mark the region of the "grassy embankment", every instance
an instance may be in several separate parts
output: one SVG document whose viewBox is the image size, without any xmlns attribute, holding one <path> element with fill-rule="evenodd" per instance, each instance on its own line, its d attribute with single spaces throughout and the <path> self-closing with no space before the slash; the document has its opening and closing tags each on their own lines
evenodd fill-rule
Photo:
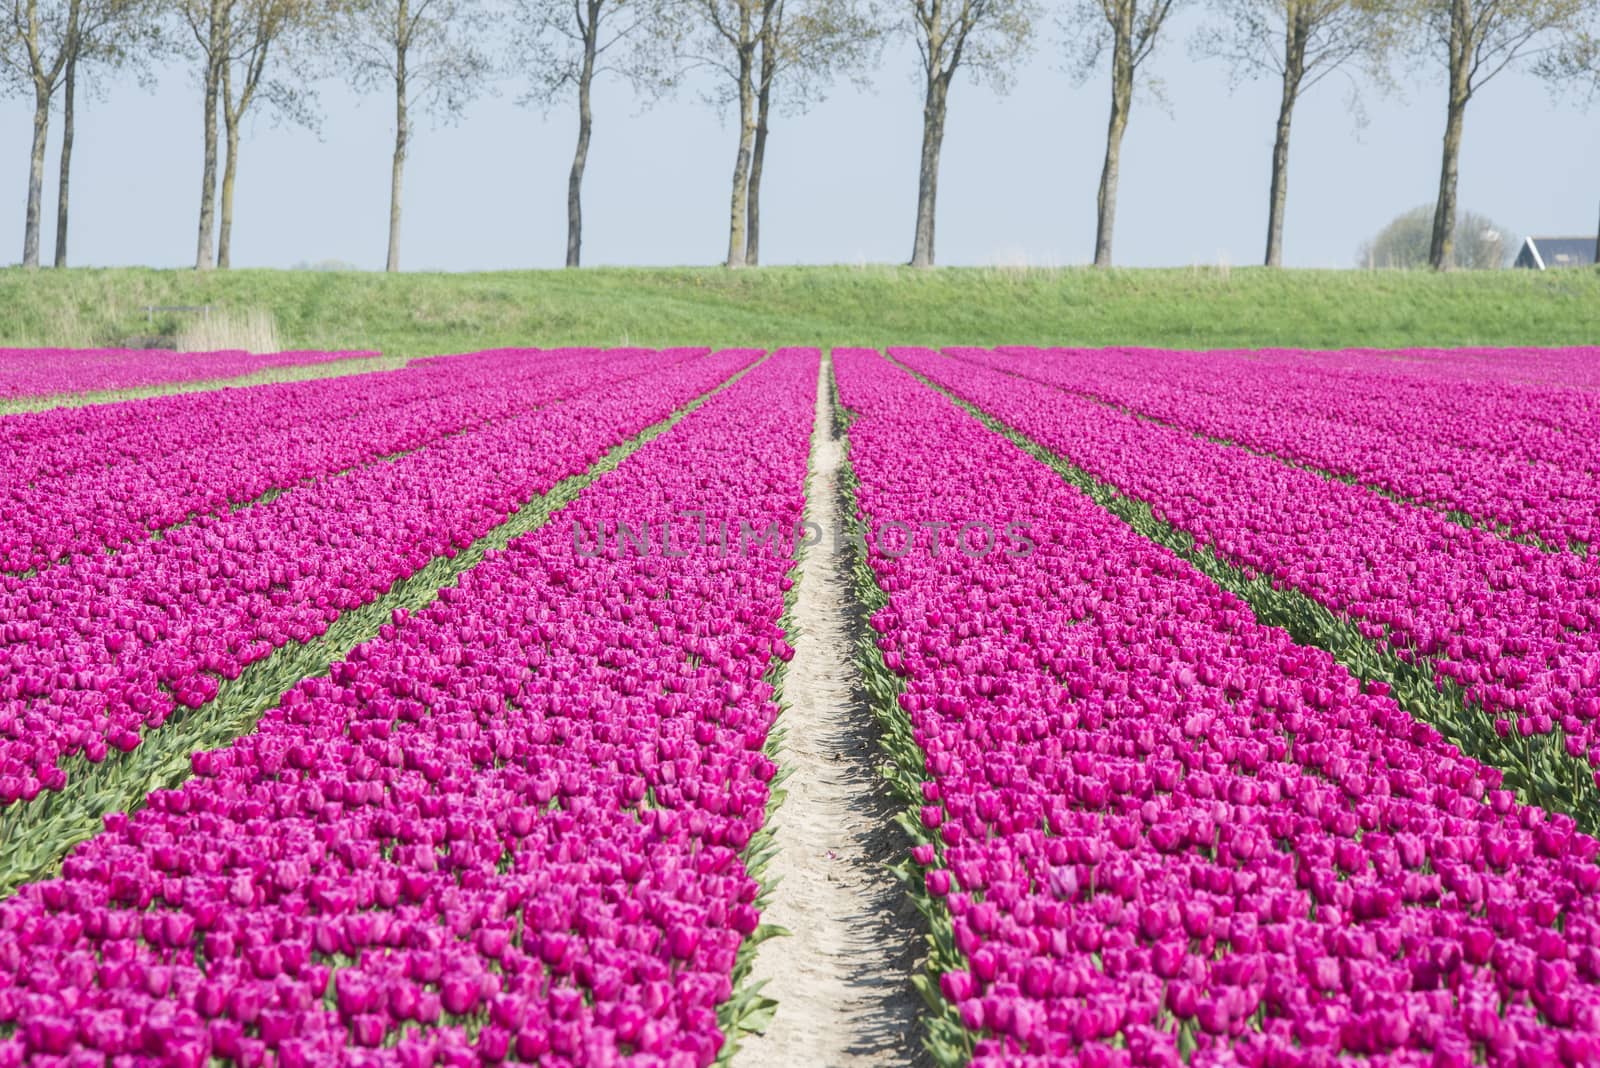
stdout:
<svg viewBox="0 0 1600 1068">
<path fill-rule="evenodd" d="M 1189 348 L 1287 346 L 1555 345 L 1600 343 L 1600 271 L 1388 272 L 1191 268 L 1118 270 L 959 268 L 925 271 L 880 267 L 602 269 L 457 274 L 336 273 L 246 270 L 209 273 L 149 269 L 0 270 L 0 345 L 112 346 L 149 333 L 142 305 L 209 305 L 233 313 L 269 310 L 284 348 L 374 348 L 397 358 L 499 346 L 712 344 L 716 345 L 1041 343 Z M 157 315 L 155 332 L 171 332 L 180 324 Z"/>
</svg>

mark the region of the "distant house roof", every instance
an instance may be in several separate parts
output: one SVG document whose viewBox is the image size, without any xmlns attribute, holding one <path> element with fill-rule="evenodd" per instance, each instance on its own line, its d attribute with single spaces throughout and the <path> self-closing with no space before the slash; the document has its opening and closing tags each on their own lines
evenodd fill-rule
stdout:
<svg viewBox="0 0 1600 1068">
<path fill-rule="evenodd" d="M 1594 263 L 1596 240 L 1592 236 L 1575 237 L 1529 237 L 1525 240 L 1513 266 L 1541 270 L 1552 268 L 1587 266 Z"/>
</svg>

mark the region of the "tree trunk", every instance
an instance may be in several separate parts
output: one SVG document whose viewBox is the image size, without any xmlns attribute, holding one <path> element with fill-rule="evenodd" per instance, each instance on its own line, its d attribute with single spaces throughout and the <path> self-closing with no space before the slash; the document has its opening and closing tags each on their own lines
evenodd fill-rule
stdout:
<svg viewBox="0 0 1600 1068">
<path fill-rule="evenodd" d="M 924 108 L 924 125 L 919 172 L 918 197 L 913 252 L 909 265 L 920 268 L 933 267 L 935 260 L 935 218 L 938 170 L 947 105 L 948 77 L 942 73 L 929 77 Z"/>
<path fill-rule="evenodd" d="M 760 191 L 764 161 L 764 153 L 767 137 L 767 116 L 769 91 L 763 90 L 759 96 L 758 117 L 753 146 L 748 184 L 745 262 L 747 266 L 759 265 Z"/>
<path fill-rule="evenodd" d="M 1273 149 L 1269 198 L 1269 213 L 1265 265 L 1274 268 L 1282 266 L 1282 250 L 1284 215 L 1286 205 L 1288 152 L 1293 102 L 1289 98 L 1289 91 L 1286 83 L 1285 90 L 1285 99 L 1281 106 Z"/>
<path fill-rule="evenodd" d="M 207 59 L 204 87 L 204 144 L 201 198 L 197 240 L 196 270 L 210 270 L 213 265 L 213 250 L 217 152 L 217 107 L 220 81 L 225 54 L 226 28 L 226 5 L 224 0 L 211 0 L 209 11 Z"/>
<path fill-rule="evenodd" d="M 1269 196 L 1269 213 L 1265 265 L 1269 267 L 1281 267 L 1284 218 L 1287 192 L 1287 172 L 1292 116 L 1304 70 L 1305 37 L 1300 29 L 1297 9 L 1291 8 L 1287 21 L 1285 60 L 1280 107 L 1273 150 Z"/>
<path fill-rule="evenodd" d="M 759 265 L 760 218 L 760 191 L 764 165 L 764 156 L 767 139 L 772 85 L 776 70 L 776 53 L 772 42 L 765 34 L 762 42 L 761 87 L 757 100 L 757 117 L 748 185 L 747 228 L 745 251 L 745 263 L 749 266 Z"/>
<path fill-rule="evenodd" d="M 407 0 L 400 0 L 398 19 L 400 32 L 396 39 L 402 42 L 397 48 L 395 85 L 396 93 L 396 137 L 392 167 L 390 219 L 386 272 L 399 271 L 399 245 L 403 179 L 408 137 L 407 78 L 406 73 L 406 37 L 408 13 Z"/>
<path fill-rule="evenodd" d="M 67 59 L 63 89 L 64 93 L 63 136 L 59 159 L 58 206 L 55 239 L 54 267 L 61 268 L 67 267 L 70 170 L 74 137 L 75 103 L 75 80 L 77 61 L 77 46 L 73 45 Z"/>
<path fill-rule="evenodd" d="M 600 0 L 588 0 L 588 20 L 583 29 L 584 43 L 584 54 L 578 82 L 579 131 L 576 149 L 569 177 L 568 200 L 568 229 L 565 267 L 574 268 L 580 266 L 581 236 L 581 189 L 592 129 L 591 89 L 597 53 L 598 23 Z"/>
<path fill-rule="evenodd" d="M 22 266 L 36 269 L 40 263 L 40 239 L 43 179 L 49 115 L 50 94 L 48 85 L 35 79 L 35 105 L 28 185 Z"/>
<path fill-rule="evenodd" d="M 1447 114 L 1439 192 L 1434 215 L 1429 256 L 1429 266 L 1439 270 L 1450 270 L 1454 265 L 1454 237 L 1459 153 L 1465 106 L 1464 100 L 1459 104 L 1452 101 Z"/>
<path fill-rule="evenodd" d="M 396 273 L 399 269 L 400 232 L 402 209 L 403 176 L 407 149 L 407 109 L 403 89 L 399 89 L 397 80 L 397 94 L 396 107 L 398 123 L 392 165 L 391 190 L 386 271 Z"/>
<path fill-rule="evenodd" d="M 231 267 L 231 236 L 235 182 L 239 143 L 239 133 L 236 123 L 229 123 L 226 132 L 225 161 L 220 194 L 220 220 L 218 232 L 218 243 L 217 266 L 223 270 Z"/>
<path fill-rule="evenodd" d="M 223 109 L 225 129 L 225 147 L 224 168 L 220 194 L 221 203 L 218 236 L 217 267 L 227 270 L 231 265 L 231 235 L 235 181 L 240 135 L 239 128 L 243 108 L 235 109 L 232 104 L 231 72 L 225 64 L 223 80 Z"/>
<path fill-rule="evenodd" d="M 740 47 L 739 70 L 740 136 L 733 177 L 730 205 L 730 228 L 726 267 L 735 268 L 744 266 L 746 233 L 748 186 L 755 129 L 755 92 L 753 84 L 753 42 Z M 746 8 L 741 15 L 741 40 L 749 42 L 749 16 Z"/>
<path fill-rule="evenodd" d="M 1133 68 L 1131 54 L 1132 44 L 1131 3 L 1123 3 L 1123 19 L 1114 29 L 1111 105 L 1106 150 L 1097 199 L 1097 227 L 1094 264 L 1099 267 L 1109 267 L 1112 262 L 1112 249 L 1121 144 L 1128 120 L 1132 93 Z"/>
<path fill-rule="evenodd" d="M 1452 25 L 1449 46 L 1449 90 L 1439 190 L 1434 214 L 1429 256 L 1429 265 L 1438 271 L 1453 268 L 1457 184 L 1460 146 L 1465 109 L 1471 93 L 1470 77 L 1473 52 L 1467 0 L 1451 0 Z"/>
</svg>

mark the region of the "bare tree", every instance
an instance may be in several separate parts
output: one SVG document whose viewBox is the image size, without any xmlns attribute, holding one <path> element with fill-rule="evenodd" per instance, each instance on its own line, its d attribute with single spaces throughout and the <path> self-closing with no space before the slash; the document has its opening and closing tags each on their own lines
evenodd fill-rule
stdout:
<svg viewBox="0 0 1600 1068">
<path fill-rule="evenodd" d="M 75 114 L 80 91 L 80 74 L 90 78 L 96 70 L 123 68 L 132 65 L 146 81 L 149 62 L 163 53 L 165 47 L 155 0 L 81 0 L 77 33 L 69 43 L 62 84 L 62 141 L 59 154 L 57 215 L 55 236 L 54 267 L 67 266 L 70 210 L 70 178 L 75 135 Z"/>
<path fill-rule="evenodd" d="M 757 62 L 762 35 L 775 33 L 774 27 L 781 21 L 785 0 L 689 0 L 689 8 L 700 19 L 706 30 L 689 38 L 687 57 L 691 65 L 703 65 L 727 75 L 733 85 L 723 87 L 713 97 L 720 101 L 730 97 L 738 103 L 739 133 L 730 201 L 729 236 L 726 265 L 733 268 L 745 265 L 749 180 L 756 130 L 758 85 Z"/>
<path fill-rule="evenodd" d="M 66 77 L 69 59 L 77 46 L 82 20 L 82 0 L 7 0 L 5 38 L 0 47 L 0 73 L 9 87 L 32 93 L 34 105 L 22 262 L 24 267 L 40 266 L 40 238 L 45 155 L 51 102 Z"/>
<path fill-rule="evenodd" d="M 759 265 L 760 219 L 760 193 L 770 121 L 777 83 L 781 74 L 788 88 L 786 112 L 802 112 L 819 98 L 839 73 L 846 73 L 859 82 L 866 71 L 875 62 L 883 39 L 882 18 L 874 5 L 855 0 L 781 0 L 762 27 L 757 71 L 756 120 L 747 182 L 744 266 Z"/>
<path fill-rule="evenodd" d="M 790 85 L 789 110 L 800 111 L 819 98 L 839 72 L 858 72 L 876 52 L 881 33 L 867 0 L 684 0 L 697 28 L 678 41 L 678 63 L 688 68 L 706 68 L 723 76 L 706 99 L 716 106 L 737 105 L 739 132 L 730 199 L 727 267 L 754 265 L 759 255 L 759 198 L 771 111 L 780 78 Z M 752 224 L 756 235 L 755 247 L 751 243 Z"/>
<path fill-rule="evenodd" d="M 58 268 L 66 266 L 70 195 L 70 178 L 71 158 L 75 135 L 75 107 L 77 83 L 77 72 L 83 49 L 82 44 L 83 36 L 81 26 L 68 45 L 62 88 L 63 104 L 62 141 L 58 166 L 58 195 L 54 261 L 53 265 Z"/>
<path fill-rule="evenodd" d="M 1003 92 L 1009 87 L 1011 71 L 1030 46 L 1038 9 L 1034 0 L 909 0 L 909 31 L 918 49 L 924 81 L 924 106 L 912 267 L 932 267 L 935 259 L 935 217 L 938 171 L 950 89 L 957 72 L 961 70 Z"/>
<path fill-rule="evenodd" d="M 776 18 L 770 20 L 761 33 L 757 79 L 759 87 L 756 103 L 756 120 L 747 185 L 745 239 L 743 262 L 745 266 L 759 266 L 760 244 L 760 195 L 774 86 L 779 60 L 779 43 L 782 14 L 781 5 Z"/>
<path fill-rule="evenodd" d="M 287 42 L 314 25 L 321 25 L 331 10 L 328 0 L 175 0 L 180 22 L 199 54 L 203 95 L 203 160 L 196 258 L 197 271 L 230 264 L 234 193 L 242 120 L 257 97 L 269 98 L 282 114 L 301 122 L 311 122 L 307 102 L 312 98 L 303 67 L 292 66 L 290 78 L 267 78 L 269 60 L 284 61 Z M 223 169 L 220 193 L 221 219 L 218 227 L 218 182 L 219 116 L 225 133 Z"/>
<path fill-rule="evenodd" d="M 234 199 L 242 122 L 251 105 L 260 97 L 268 100 L 279 114 L 307 126 L 315 123 L 305 63 L 311 53 L 317 34 L 325 31 L 327 6 L 312 0 L 235 0 L 230 22 L 229 45 L 221 73 L 221 103 L 225 133 L 225 152 L 220 194 L 220 220 L 217 238 L 217 266 L 224 269 L 230 267 Z M 267 78 L 269 59 L 275 56 L 289 67 L 288 78 Z"/>
<path fill-rule="evenodd" d="M 1097 225 L 1094 264 L 1106 268 L 1111 265 L 1121 148 L 1141 67 L 1154 51 L 1171 13 L 1183 0 L 1079 0 L 1063 28 L 1078 47 L 1078 79 L 1086 80 L 1110 46 L 1111 101 L 1105 154 L 1097 198 Z"/>
<path fill-rule="evenodd" d="M 1447 76 L 1447 108 L 1440 177 L 1430 243 L 1429 264 L 1436 269 L 1448 269 L 1453 262 L 1459 156 L 1465 110 L 1472 97 L 1491 79 L 1519 61 L 1555 50 L 1564 38 L 1579 30 L 1589 0 L 1426 0 L 1422 12 L 1424 47 L 1443 60 Z"/>
<path fill-rule="evenodd" d="M 492 65 L 480 42 L 488 15 L 476 0 L 361 0 L 340 13 L 337 34 L 351 84 L 361 92 L 382 86 L 392 88 L 395 106 L 395 141 L 392 162 L 388 243 L 386 271 L 398 271 L 404 170 L 408 154 L 413 112 L 421 111 L 443 120 L 457 119 L 491 71 Z"/>
<path fill-rule="evenodd" d="M 221 96 L 223 73 L 229 57 L 231 23 L 235 0 L 177 0 L 177 12 L 199 50 L 203 101 L 203 143 L 202 172 L 195 266 L 197 270 L 210 270 L 214 265 L 215 220 L 218 138 L 218 103 Z"/>
<path fill-rule="evenodd" d="M 665 0 L 516 0 L 513 9 L 516 18 L 512 34 L 514 63 L 529 71 L 530 87 L 523 101 L 548 107 L 570 91 L 575 92 L 578 111 L 578 137 L 568 181 L 566 266 L 574 268 L 580 265 L 582 236 L 581 192 L 593 128 L 592 87 L 596 77 L 610 72 L 627 78 L 636 89 L 654 95 L 671 83 L 671 71 L 659 61 L 664 50 L 653 46 L 676 30 Z"/>
<path fill-rule="evenodd" d="M 725 264 L 730 267 L 743 267 L 746 253 L 749 183 L 756 129 L 757 98 L 756 57 L 761 38 L 782 18 L 784 0 L 704 0 L 703 6 L 717 32 L 731 47 L 734 61 L 731 72 L 735 80 L 739 114 L 739 136 L 732 182 L 728 250 Z"/>
<path fill-rule="evenodd" d="M 1281 267 L 1291 125 L 1294 109 L 1301 95 L 1335 72 L 1352 74 L 1352 106 L 1359 109 L 1352 71 L 1358 66 L 1383 79 L 1386 58 L 1398 23 L 1387 0 L 1210 0 L 1220 23 L 1205 27 L 1193 41 L 1196 53 L 1229 61 L 1235 78 L 1270 76 L 1281 81 L 1281 93 L 1272 154 L 1265 266 Z"/>
</svg>

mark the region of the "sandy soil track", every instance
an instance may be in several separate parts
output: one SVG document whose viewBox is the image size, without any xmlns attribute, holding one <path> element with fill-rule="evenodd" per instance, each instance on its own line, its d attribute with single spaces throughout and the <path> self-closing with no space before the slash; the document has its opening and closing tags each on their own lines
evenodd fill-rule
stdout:
<svg viewBox="0 0 1600 1068">
<path fill-rule="evenodd" d="M 774 818 L 779 852 L 769 871 L 780 880 L 763 920 L 786 927 L 793 934 L 761 945 L 753 977 L 768 980 L 764 993 L 779 1002 L 776 1016 L 765 1035 L 744 1038 L 735 1061 L 738 1068 L 914 1064 L 923 1060 L 916 1020 L 917 998 L 909 983 L 922 942 L 914 914 L 885 864 L 905 848 L 901 832 L 891 823 L 895 809 L 875 769 L 881 760 L 872 716 L 863 703 L 852 657 L 845 547 L 837 538 L 841 442 L 833 436 L 830 367 L 824 362 L 819 385 L 807 518 L 825 532 L 820 543 L 807 549 L 795 604 L 796 650 L 785 677 L 786 736 L 779 763 L 790 771 L 787 799 Z"/>
</svg>

